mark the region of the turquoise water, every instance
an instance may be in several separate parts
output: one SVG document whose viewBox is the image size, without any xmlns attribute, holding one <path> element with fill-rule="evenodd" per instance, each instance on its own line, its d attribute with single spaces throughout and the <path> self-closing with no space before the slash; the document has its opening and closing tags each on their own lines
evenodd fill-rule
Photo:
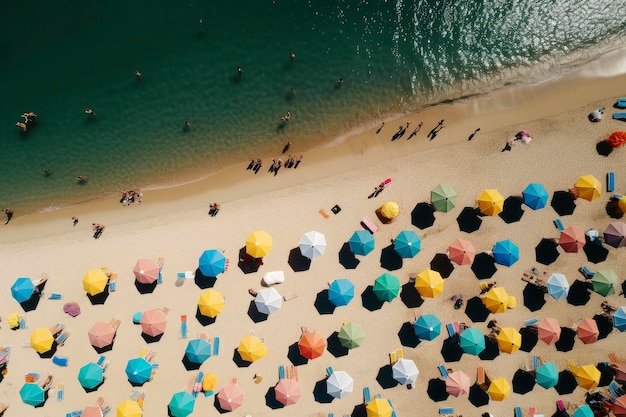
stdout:
<svg viewBox="0 0 626 417">
<path fill-rule="evenodd" d="M 130 188 L 161 187 L 204 177 L 230 164 L 246 162 L 252 153 L 268 158 L 278 154 L 286 141 L 292 141 L 294 152 L 306 151 L 388 115 L 517 83 L 535 81 L 554 76 L 607 50 L 623 45 L 626 0 L 569 1 L 535 0 L 328 1 L 251 0 L 185 3 L 157 0 L 70 2 L 33 0 L 27 5 L 5 1 L 0 4 L 0 142 L 0 206 L 10 206 L 19 214 L 70 205 Z M 27 110 L 39 114 L 39 122 L 24 134 L 14 125 Z M 89 182 L 80 186 L 75 180 L 76 175 L 87 175 Z M 282 127 L 279 119 L 290 110 L 292 118 Z M 89 120 L 83 111 L 90 106 L 97 114 Z M 53 172 L 46 178 L 41 171 L 45 166 Z M 141 82 L 134 78 L 136 69 L 143 73 Z M 184 121 L 191 122 L 191 130 L 183 132 Z M 237 77 L 236 67 L 242 67 L 242 77 Z M 296 52 L 296 60 L 289 59 L 290 51 Z"/>
</svg>

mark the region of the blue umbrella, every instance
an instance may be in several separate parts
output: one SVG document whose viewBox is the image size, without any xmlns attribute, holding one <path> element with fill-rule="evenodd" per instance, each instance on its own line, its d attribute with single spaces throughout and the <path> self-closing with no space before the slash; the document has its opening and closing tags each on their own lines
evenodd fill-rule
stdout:
<svg viewBox="0 0 626 417">
<path fill-rule="evenodd" d="M 543 208 L 546 206 L 549 196 L 547 191 L 543 185 L 538 183 L 530 183 L 522 192 L 523 202 L 532 209 L 535 210 Z"/>
<path fill-rule="evenodd" d="M 614 327 L 618 329 L 621 333 L 622 332 L 626 331 L 626 307 L 621 306 L 614 314 L 613 317 L 613 323 Z"/>
<path fill-rule="evenodd" d="M 35 407 L 41 405 L 45 400 L 45 393 L 42 387 L 35 383 L 25 383 L 22 387 L 19 392 L 21 398 L 24 403 Z"/>
<path fill-rule="evenodd" d="M 334 280 L 330 285 L 328 290 L 329 296 L 329 300 L 336 306 L 344 306 L 348 304 L 353 299 L 355 286 L 352 282 L 345 278 L 343 278 Z"/>
<path fill-rule="evenodd" d="M 359 230 L 354 232 L 348 242 L 351 251 L 355 254 L 364 256 L 370 253 L 374 248 L 374 239 L 373 235 L 369 232 L 365 230 Z"/>
<path fill-rule="evenodd" d="M 409 230 L 405 230 L 400 232 L 394 241 L 394 248 L 400 257 L 405 258 L 412 258 L 417 255 L 420 251 L 421 247 L 421 240 L 419 236 L 413 231 Z"/>
<path fill-rule="evenodd" d="M 506 266 L 511 266 L 519 260 L 519 248 L 512 241 L 507 239 L 508 240 L 497 241 L 492 250 L 494 259 L 498 264 Z"/>
<path fill-rule="evenodd" d="M 203 275 L 209 277 L 215 277 L 221 273 L 225 271 L 226 260 L 225 256 L 219 251 L 214 249 L 203 251 L 203 253 L 199 259 L 199 268 Z"/>
<path fill-rule="evenodd" d="M 194 339 L 189 341 L 185 351 L 185 354 L 188 360 L 193 363 L 201 364 L 209 358 L 212 354 L 212 348 L 211 344 L 207 341 L 203 339 Z"/>
<path fill-rule="evenodd" d="M 473 328 L 468 328 L 460 334 L 460 346 L 464 352 L 469 354 L 478 355 L 486 348 L 484 335 L 477 329 Z"/>
<path fill-rule="evenodd" d="M 195 404 L 195 397 L 187 392 L 185 391 L 181 391 L 174 394 L 171 399 L 168 405 L 169 410 L 171 417 L 187 417 L 193 412 Z"/>
<path fill-rule="evenodd" d="M 536 382 L 541 386 L 546 389 L 552 388 L 558 384 L 559 378 L 559 372 L 554 362 L 546 362 L 536 369 Z"/>
<path fill-rule="evenodd" d="M 127 375 L 130 382 L 134 384 L 142 384 L 146 382 L 151 378 L 153 369 L 151 364 L 143 358 L 135 358 L 128 361 L 125 371 Z"/>
<path fill-rule="evenodd" d="M 431 314 L 425 314 L 418 317 L 414 324 L 414 328 L 415 334 L 419 339 L 424 340 L 432 340 L 440 334 L 441 330 L 441 322 L 435 315 Z"/>
<path fill-rule="evenodd" d="M 102 367 L 94 363 L 89 363 L 80 368 L 78 375 L 78 380 L 82 386 L 86 389 L 94 389 L 103 382 L 104 378 L 103 372 L 104 372 Z"/>
<path fill-rule="evenodd" d="M 566 298 L 568 294 L 570 286 L 566 278 L 563 274 L 557 273 L 553 273 L 547 282 L 548 292 L 554 299 L 558 300 Z"/>
<path fill-rule="evenodd" d="M 29 300 L 33 294 L 35 288 L 33 283 L 30 278 L 17 278 L 17 279 L 11 288 L 11 293 L 14 299 L 19 303 L 25 302 Z"/>
</svg>

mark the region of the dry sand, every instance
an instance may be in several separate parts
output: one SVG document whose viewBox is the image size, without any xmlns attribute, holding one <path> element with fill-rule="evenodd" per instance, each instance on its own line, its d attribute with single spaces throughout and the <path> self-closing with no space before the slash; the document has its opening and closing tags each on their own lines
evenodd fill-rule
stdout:
<svg viewBox="0 0 626 417">
<path fill-rule="evenodd" d="M 571 283 L 582 276 L 576 270 L 587 262 L 584 254 L 563 254 L 548 268 L 535 263 L 534 248 L 542 237 L 559 237 L 552 223 L 557 214 L 550 208 L 526 212 L 519 223 L 506 224 L 498 217 L 484 219 L 480 230 L 471 234 L 460 232 L 455 219 L 463 206 L 472 206 L 483 188 L 496 188 L 505 196 L 518 194 L 530 182 L 543 182 L 550 193 L 571 187 L 580 175 L 592 174 L 603 181 L 608 171 L 615 171 L 617 191 L 623 191 L 626 172 L 623 149 L 607 157 L 598 156 L 594 145 L 625 124 L 610 119 L 612 105 L 626 77 L 598 73 L 597 68 L 612 68 L 621 62 L 622 54 L 559 81 L 434 107 L 400 120 L 389 121 L 377 136 L 378 121 L 369 130 L 337 146 L 307 153 L 299 169 L 282 169 L 275 178 L 263 171 L 255 176 L 238 165 L 204 181 L 172 189 L 145 192 L 142 206 L 123 207 L 113 198 L 53 212 L 14 218 L 0 233 L 1 315 L 0 343 L 14 346 L 8 373 L 0 385 L 1 399 L 12 404 L 6 416 L 56 416 L 91 405 L 102 395 L 114 408 L 134 391 L 123 372 L 127 362 L 147 346 L 132 318 L 134 312 L 165 306 L 170 308 L 167 332 L 159 342 L 150 344 L 160 365 L 153 380 L 145 385 L 145 416 L 165 416 L 172 393 L 182 390 L 191 375 L 181 362 L 187 341 L 179 339 L 179 315 L 188 315 L 190 339 L 201 333 L 221 338 L 221 354 L 206 361 L 201 370 L 218 374 L 218 389 L 235 377 L 246 394 L 244 405 L 232 415 L 287 416 L 349 415 L 362 401 L 362 387 L 392 400 L 399 416 L 436 415 L 440 406 L 454 406 L 456 414 L 477 415 L 487 410 L 497 416 L 511 415 L 514 406 L 535 406 L 540 413 L 552 415 L 556 398 L 581 404 L 585 391 L 580 388 L 566 396 L 538 387 L 524 396 L 512 393 L 507 400 L 476 409 L 464 396 L 436 404 L 425 394 L 429 379 L 438 377 L 443 336 L 413 348 L 401 345 L 397 332 L 418 313 L 436 313 L 444 323 L 455 320 L 470 323 L 462 310 L 454 310 L 449 297 L 459 292 L 469 298 L 479 293 L 479 283 L 468 266 L 458 267 L 446 281 L 443 295 L 425 300 L 419 309 L 409 308 L 399 298 L 371 312 L 363 306 L 361 295 L 383 271 L 380 254 L 401 229 L 415 229 L 422 238 L 422 251 L 393 272 L 405 285 L 410 274 L 427 268 L 431 259 L 458 237 L 468 238 L 479 251 L 490 250 L 496 241 L 510 237 L 520 248 L 521 260 L 510 268 L 499 267 L 494 279 L 518 298 L 518 308 L 496 316 L 501 326 L 521 327 L 531 317 L 554 317 L 564 326 L 575 328 L 577 319 L 599 313 L 602 297 L 593 293 L 587 306 L 577 307 L 549 298 L 543 309 L 532 313 L 522 305 L 522 272 L 532 267 L 565 273 Z M 299 338 L 301 326 L 307 326 L 328 337 L 348 320 L 362 325 L 366 333 L 365 344 L 338 358 L 329 353 L 298 367 L 304 394 L 298 404 L 275 410 L 266 405 L 266 393 L 278 382 L 278 366 L 291 364 L 288 353 Z M 217 278 L 214 288 L 224 293 L 228 303 L 214 323 L 204 327 L 194 318 L 200 289 L 191 279 L 176 286 L 177 272 L 197 269 L 198 256 L 209 247 L 224 250 L 231 268 Z M 99 356 L 89 344 L 87 331 L 93 323 L 113 318 L 122 320 L 113 350 L 105 354 L 110 361 L 107 380 L 97 392 L 85 393 L 77 381 L 78 368 Z M 623 351 L 624 336 L 616 331 L 591 346 L 577 341 L 574 350 L 564 354 L 540 342 L 533 351 L 565 369 L 569 359 L 584 364 L 608 360 L 607 353 Z M 285 270 L 286 281 L 276 287 L 281 294 L 299 293 L 265 321 L 255 323 L 248 315 L 251 299 L 247 288 L 260 288 L 264 272 Z M 58 354 L 69 358 L 69 366 L 61 369 L 23 345 L 34 328 L 51 326 L 62 321 L 72 334 Z M 411 209 L 429 198 L 430 190 L 439 183 L 451 183 L 459 194 L 457 207 L 448 213 L 437 213 L 434 226 L 421 231 L 411 225 Z M 377 222 L 376 249 L 351 270 L 340 265 L 338 254 L 365 214 Z M 18 393 L 27 372 L 50 373 L 65 386 L 65 401 L 57 402 L 54 393 L 43 407 L 34 409 L 20 402 Z M 36 311 L 24 313 L 10 295 L 10 286 L 18 276 L 37 277 L 44 271 L 51 275 L 45 293 L 63 293 L 63 301 L 42 299 Z M 376 381 L 380 368 L 389 363 L 389 352 L 403 347 L 404 357 L 415 360 L 421 373 L 413 391 L 400 385 L 385 389 Z M 251 230 L 267 230 L 273 237 L 274 246 L 258 273 L 244 274 L 237 266 L 238 253 Z M 516 369 L 530 361 L 530 354 L 520 351 L 485 362 L 467 354 L 449 367 L 466 372 L 474 380 L 477 366 L 485 366 L 497 377 L 511 379 Z M 80 282 L 86 270 L 103 266 L 118 273 L 117 291 L 111 294 L 104 305 L 90 305 Z M 349 306 L 337 308 L 333 314 L 320 314 L 315 306 L 316 297 L 334 278 L 348 277 L 355 283 L 357 295 Z M 353 394 L 331 403 L 316 402 L 313 392 L 329 366 L 350 373 L 355 381 Z M 313 229 L 327 235 L 326 255 L 312 261 L 310 269 L 295 273 L 288 261 L 302 234 Z M 137 259 L 165 257 L 164 282 L 151 294 L 140 295 L 135 287 L 132 269 Z M 611 220 L 604 211 L 608 193 L 593 202 L 579 200 L 574 215 L 561 218 L 565 224 L 603 230 Z M 238 367 L 232 357 L 240 339 L 253 332 L 263 337 L 271 354 L 247 367 Z M 613 268 L 622 282 L 626 274 L 624 249 L 610 249 L 608 260 L 590 269 Z M 393 224 L 381 225 L 373 212 L 386 201 L 396 201 L 402 209 Z M 410 140 L 388 141 L 399 124 L 425 122 L 420 134 Z M 523 128 L 535 138 L 529 145 L 514 145 L 511 152 L 500 152 L 506 141 Z M 26 316 L 28 330 L 10 331 L 5 318 L 13 310 Z M 193 415 L 217 415 L 213 397 L 199 397 Z M 74 319 L 62 313 L 62 304 L 76 300 L 83 312 Z M 608 108 L 602 123 L 588 123 L 586 114 L 600 106 Z M 392 177 L 394 182 L 375 199 L 366 198 L 385 177 Z M 428 143 L 426 133 L 443 117 L 446 126 L 435 140 Z M 91 222 L 108 225 L 99 241 L 92 238 Z M 339 203 L 343 211 L 326 219 L 317 212 Z M 207 217 L 208 203 L 221 201 L 222 209 L 216 217 Z M 620 295 L 607 297 L 614 305 L 624 304 Z M 477 126 L 482 129 L 470 143 L 466 138 Z M 487 333 L 486 323 L 476 323 L 472 325 Z M 253 382 L 255 373 L 264 376 L 260 385 Z M 72 227 L 71 216 L 79 216 L 78 226 Z"/>
</svg>

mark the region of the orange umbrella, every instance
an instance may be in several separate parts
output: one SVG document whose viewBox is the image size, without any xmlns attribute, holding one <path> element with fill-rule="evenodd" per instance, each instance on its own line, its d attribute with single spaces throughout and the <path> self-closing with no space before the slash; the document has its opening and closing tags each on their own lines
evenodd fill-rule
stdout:
<svg viewBox="0 0 626 417">
<path fill-rule="evenodd" d="M 613 412 L 615 416 L 616 417 L 626 417 L 626 395 L 622 396 L 621 396 L 615 400 L 613 407 Z"/>
<path fill-rule="evenodd" d="M 103 417 L 103 413 L 101 407 L 97 406 L 86 406 L 88 407 L 84 408 L 81 414 L 80 413 L 81 417 Z"/>
<path fill-rule="evenodd" d="M 297 403 L 302 396 L 302 389 L 301 385 L 298 381 L 294 379 L 289 378 L 287 379 L 281 379 L 276 386 L 275 389 L 276 400 L 285 405 L 292 405 Z"/>
<path fill-rule="evenodd" d="M 561 333 L 561 328 L 558 323 L 556 319 L 550 318 L 544 318 L 539 322 L 537 326 L 539 339 L 543 340 L 545 343 L 550 344 L 554 343 L 559 340 Z"/>
<path fill-rule="evenodd" d="M 319 333 L 315 332 L 306 332 L 302 334 L 302 335 L 298 343 L 298 347 L 301 355 L 309 359 L 314 359 L 322 355 L 326 347 L 326 342 Z"/>
<path fill-rule="evenodd" d="M 482 214 L 491 216 L 495 216 L 503 211 L 504 201 L 504 197 L 500 194 L 498 190 L 494 189 L 485 189 L 480 195 L 477 200 L 478 205 Z"/>
<path fill-rule="evenodd" d="M 156 337 L 164 333 L 167 325 L 167 318 L 161 309 L 153 309 L 144 312 L 141 318 L 140 323 L 143 333 L 149 336 Z"/>
<path fill-rule="evenodd" d="M 150 259 L 139 259 L 136 264 L 133 270 L 136 280 L 140 283 L 147 284 L 151 284 L 155 282 L 158 278 L 159 273 L 160 269 L 154 260 Z"/>
<path fill-rule="evenodd" d="M 473 263 L 476 251 L 473 245 L 470 241 L 463 239 L 458 238 L 448 246 L 448 255 L 450 260 L 453 261 L 459 265 L 464 265 Z"/>
<path fill-rule="evenodd" d="M 612 133 L 609 137 L 607 141 L 611 146 L 613 148 L 618 148 L 622 146 L 626 143 L 626 132 L 621 131 L 617 131 Z"/>
<path fill-rule="evenodd" d="M 583 229 L 577 226 L 569 226 L 560 233 L 559 243 L 565 252 L 576 253 L 580 251 L 586 243 L 585 238 L 585 233 Z"/>
<path fill-rule="evenodd" d="M 577 329 L 577 334 L 580 340 L 585 344 L 589 344 L 597 341 L 599 334 L 599 330 L 596 321 L 588 318 L 584 318 L 583 320 L 579 322 Z"/>
<path fill-rule="evenodd" d="M 112 326 L 108 323 L 102 322 L 97 322 L 88 330 L 88 335 L 91 345 L 97 348 L 103 348 L 108 346 L 112 344 L 115 336 L 115 331 Z"/>
<path fill-rule="evenodd" d="M 244 392 L 237 384 L 235 379 L 234 382 L 222 388 L 217 395 L 217 397 L 220 407 L 224 410 L 228 411 L 232 411 L 239 407 L 243 404 L 244 396 Z"/>
</svg>

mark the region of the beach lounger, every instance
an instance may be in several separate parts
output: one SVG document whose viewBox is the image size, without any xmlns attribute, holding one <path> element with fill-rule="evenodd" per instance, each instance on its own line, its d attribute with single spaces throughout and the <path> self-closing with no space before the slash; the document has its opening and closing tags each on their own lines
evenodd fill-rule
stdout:
<svg viewBox="0 0 626 417">
<path fill-rule="evenodd" d="M 626 391 L 615 381 L 612 381 L 608 386 L 607 388 L 612 395 L 616 397 L 620 397 L 624 395 L 626 395 Z"/>
<path fill-rule="evenodd" d="M 488 387 L 491 382 L 495 379 L 493 375 L 490 370 L 486 369 L 484 370 L 485 376 L 485 382 L 487 386 Z"/>
<path fill-rule="evenodd" d="M 109 292 L 115 292 L 116 290 L 117 277 L 117 273 L 112 273 L 110 277 L 109 278 Z"/>
<path fill-rule="evenodd" d="M 328 412 L 327 417 L 334 417 L 334 414 L 333 413 L 329 413 Z"/>
<path fill-rule="evenodd" d="M 595 274 L 596 273 L 592 271 L 586 266 L 582 266 L 584 267 L 579 268 L 579 272 L 586 278 L 584 279 L 592 279 Z"/>
<path fill-rule="evenodd" d="M 156 263 L 159 268 L 159 274 L 158 272 L 157 282 L 158 284 L 162 284 L 162 271 L 165 264 L 165 260 L 163 257 L 159 257 Z"/>
<path fill-rule="evenodd" d="M 626 113 L 614 113 L 612 116 L 613 119 L 617 120 L 626 121 Z"/>
<path fill-rule="evenodd" d="M 439 365 L 438 368 L 441 375 L 445 380 L 448 376 L 447 368 L 443 365 Z"/>
<path fill-rule="evenodd" d="M 378 228 L 367 216 L 363 216 L 361 220 L 362 225 L 368 230 L 372 233 L 373 233 L 377 232 Z"/>
<path fill-rule="evenodd" d="M 327 376 L 331 376 L 332 375 L 334 371 L 332 367 L 327 367 L 326 370 Z"/>
<path fill-rule="evenodd" d="M 608 172 L 607 175 L 607 192 L 613 192 L 615 188 L 615 177 L 614 172 Z"/>
<path fill-rule="evenodd" d="M 446 326 L 447 331 L 449 335 L 449 337 L 453 338 L 456 337 L 454 326 L 453 327 L 452 323 L 447 323 Z"/>
<path fill-rule="evenodd" d="M 55 355 L 52 357 L 52 361 L 55 365 L 59 366 L 64 367 L 68 366 L 68 362 L 69 362 L 67 357 L 59 356 Z"/>
<path fill-rule="evenodd" d="M 532 355 L 533 367 L 534 370 L 538 369 L 541 365 L 541 362 L 538 356 L 536 355 Z"/>
<path fill-rule="evenodd" d="M 57 401 L 59 401 L 59 402 L 64 400 L 64 385 L 63 383 L 59 383 L 58 385 L 57 383 Z"/>
<path fill-rule="evenodd" d="M 559 231 L 563 231 L 564 230 L 564 226 L 562 222 L 559 218 L 558 218 L 553 221 L 555 226 Z"/>
<path fill-rule="evenodd" d="M 330 216 L 329 215 L 324 209 L 320 209 L 319 212 L 325 219 L 329 219 Z"/>
<path fill-rule="evenodd" d="M 626 108 L 626 98 L 618 98 L 614 106 L 617 108 L 623 109 Z"/>
<path fill-rule="evenodd" d="M 487 389 L 485 371 L 483 367 L 478 367 L 477 370 L 477 385 L 481 387 L 483 389 Z"/>
<path fill-rule="evenodd" d="M 24 316 L 20 316 L 19 327 L 19 329 L 26 329 L 27 327 L 26 321 Z"/>
<path fill-rule="evenodd" d="M 536 413 L 536 408 L 534 407 L 529 407 L 529 417 L 535 417 Z"/>
<path fill-rule="evenodd" d="M 288 301 L 298 297 L 298 293 L 294 291 L 288 293 L 283 296 L 284 301 Z"/>
<path fill-rule="evenodd" d="M 561 401 L 560 399 L 556 401 L 557 409 L 560 411 L 565 411 L 565 406 L 562 400 Z"/>
<path fill-rule="evenodd" d="M 25 374 L 25 382 L 33 382 L 33 383 L 38 381 L 40 377 L 40 374 L 38 373 L 34 373 L 30 372 L 30 373 Z"/>
<path fill-rule="evenodd" d="M 58 293 L 51 293 L 48 298 L 48 299 L 55 300 L 61 300 L 62 298 L 62 294 Z"/>
<path fill-rule="evenodd" d="M 389 353 L 390 364 L 393 365 L 397 362 L 397 358 L 396 351 L 394 351 Z"/>
<path fill-rule="evenodd" d="M 188 337 L 187 332 L 188 334 L 187 316 L 185 315 L 181 315 L 181 327 L 180 329 L 181 339 L 187 339 Z"/>
<path fill-rule="evenodd" d="M 65 342 L 69 336 L 71 334 L 67 331 L 63 331 L 55 340 L 56 340 L 58 346 L 62 346 Z"/>
<path fill-rule="evenodd" d="M 371 402 L 371 396 L 369 386 L 368 388 L 367 386 L 363 388 L 363 399 L 365 404 L 367 404 Z"/>
<path fill-rule="evenodd" d="M 446 415 L 450 415 L 454 413 L 454 408 L 452 407 L 440 407 L 439 410 L 439 414 Z"/>
<path fill-rule="evenodd" d="M 524 325 L 526 326 L 530 326 L 535 325 L 539 322 L 539 319 L 535 317 L 524 321 Z"/>
<path fill-rule="evenodd" d="M 197 397 L 198 392 L 202 391 L 202 381 L 204 377 L 204 372 L 200 371 L 197 376 L 193 387 L 192 394 L 195 397 Z"/>
<path fill-rule="evenodd" d="M 390 399 L 387 400 L 392 410 L 391 417 L 397 417 L 397 415 L 394 407 Z"/>
<path fill-rule="evenodd" d="M 517 406 L 514 409 L 514 416 L 517 417 L 523 417 L 522 411 L 521 407 Z"/>
<path fill-rule="evenodd" d="M 286 372 L 285 367 L 284 365 L 280 365 L 278 369 L 279 375 L 279 379 L 285 379 L 286 377 Z"/>
<path fill-rule="evenodd" d="M 213 338 L 213 354 L 214 356 L 218 356 L 219 355 L 220 345 L 220 337 L 217 336 Z"/>
<path fill-rule="evenodd" d="M 403 357 L 403 350 L 404 349 L 400 348 L 396 350 L 396 353 L 397 359 L 402 359 Z"/>
</svg>

